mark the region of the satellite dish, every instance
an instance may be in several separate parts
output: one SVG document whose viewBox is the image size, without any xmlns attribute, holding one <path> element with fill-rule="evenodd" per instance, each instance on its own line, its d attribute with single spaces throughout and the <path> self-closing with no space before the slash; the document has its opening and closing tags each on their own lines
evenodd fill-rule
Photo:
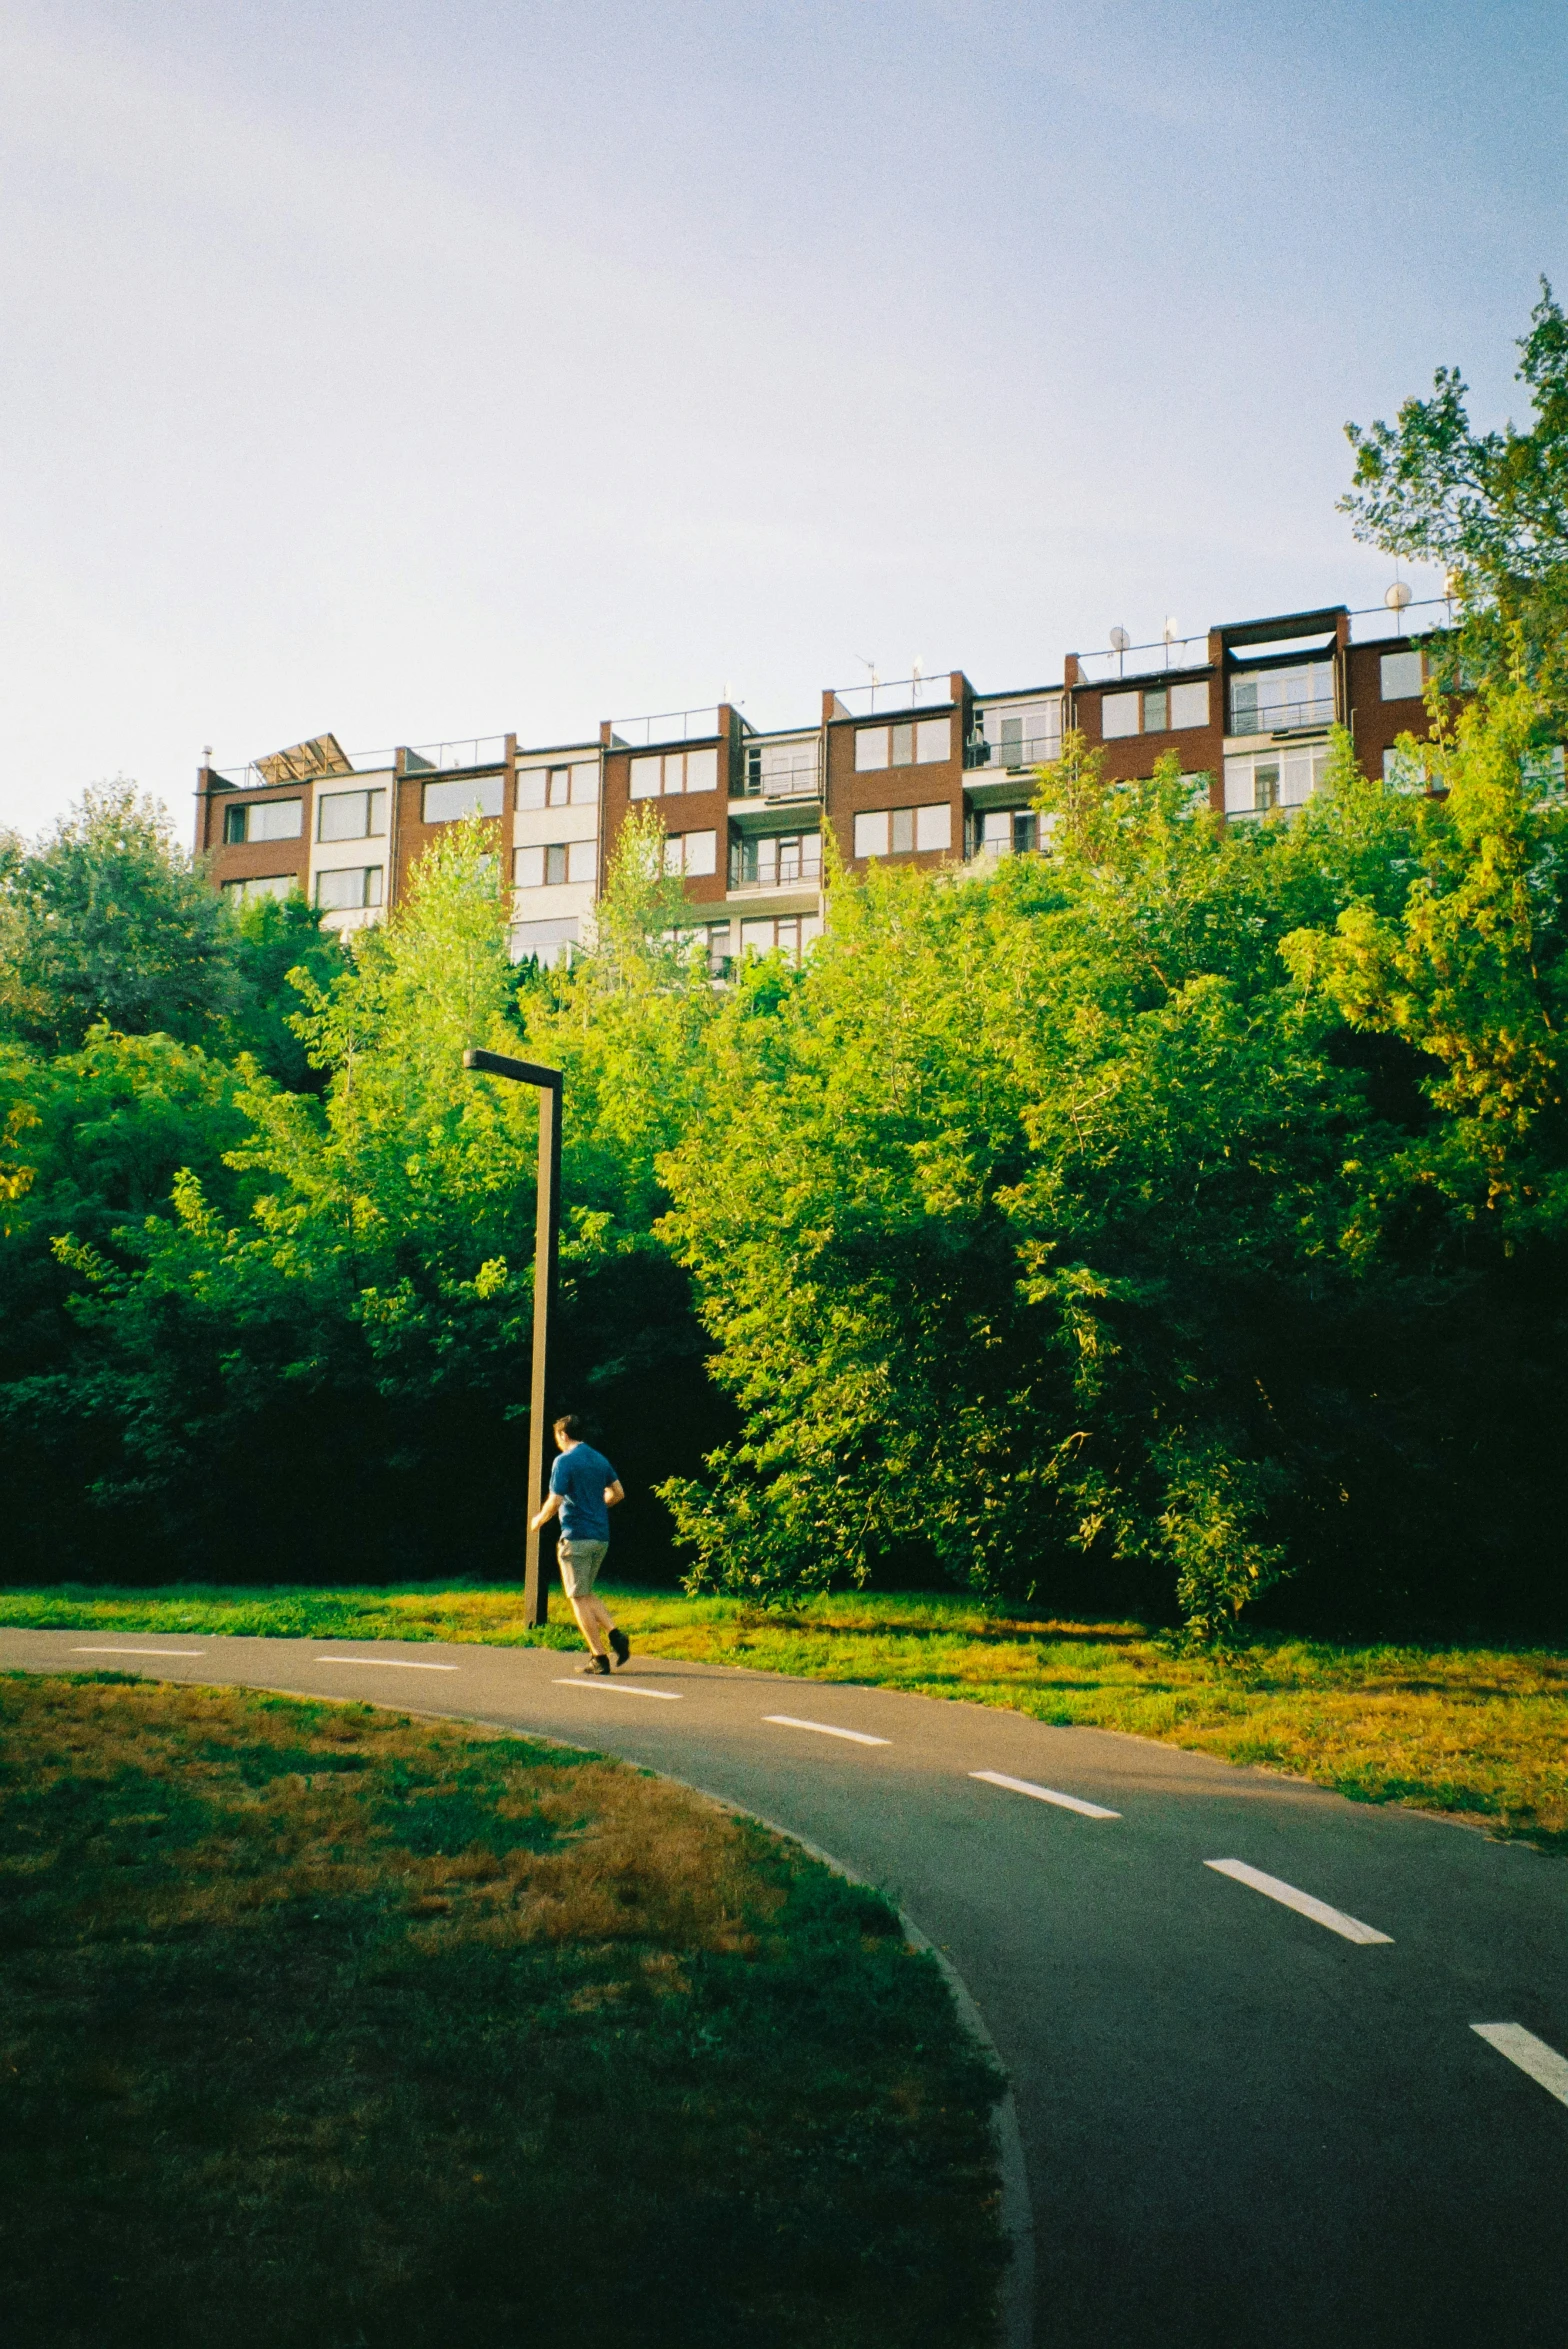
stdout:
<svg viewBox="0 0 1568 2349">
<path fill-rule="evenodd" d="M 1167 615 L 1163 625 L 1163 640 L 1168 646 L 1179 640 L 1179 628 L 1175 616 Z"/>
<path fill-rule="evenodd" d="M 1409 584 L 1397 580 L 1386 592 L 1384 600 L 1386 607 L 1397 613 L 1405 610 L 1412 600 L 1412 591 Z"/>
<path fill-rule="evenodd" d="M 1130 648 L 1132 639 L 1124 626 L 1114 626 L 1109 633 L 1109 648 L 1120 655 Z"/>
</svg>

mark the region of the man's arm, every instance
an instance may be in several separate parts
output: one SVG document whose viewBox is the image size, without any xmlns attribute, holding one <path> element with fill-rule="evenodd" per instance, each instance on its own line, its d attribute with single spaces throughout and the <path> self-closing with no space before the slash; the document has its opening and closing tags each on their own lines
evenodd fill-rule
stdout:
<svg viewBox="0 0 1568 2349">
<path fill-rule="evenodd" d="M 604 1500 L 607 1507 L 615 1506 L 625 1498 L 624 1489 L 618 1479 L 606 1486 L 604 1493 Z"/>
<path fill-rule="evenodd" d="M 553 1490 L 544 1504 L 530 1521 L 530 1530 L 537 1530 L 560 1513 L 562 1496 Z"/>
</svg>

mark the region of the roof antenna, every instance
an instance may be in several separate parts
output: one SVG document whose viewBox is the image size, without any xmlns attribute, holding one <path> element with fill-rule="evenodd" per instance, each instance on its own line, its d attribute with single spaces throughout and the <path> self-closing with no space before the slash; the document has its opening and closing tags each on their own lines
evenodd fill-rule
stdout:
<svg viewBox="0 0 1568 2349">
<path fill-rule="evenodd" d="M 856 656 L 859 663 L 868 668 L 870 680 L 871 701 L 870 705 L 873 712 L 875 707 L 875 693 L 881 682 L 878 668 L 876 662 L 864 656 Z"/>
<path fill-rule="evenodd" d="M 1170 668 L 1172 651 L 1179 638 L 1177 619 L 1172 615 L 1166 615 L 1163 626 L 1163 640 L 1166 650 L 1166 667 Z"/>
<path fill-rule="evenodd" d="M 1117 655 L 1118 665 L 1118 677 L 1124 673 L 1124 655 L 1131 645 L 1131 637 L 1126 628 L 1118 625 L 1109 630 L 1109 647 Z"/>
</svg>

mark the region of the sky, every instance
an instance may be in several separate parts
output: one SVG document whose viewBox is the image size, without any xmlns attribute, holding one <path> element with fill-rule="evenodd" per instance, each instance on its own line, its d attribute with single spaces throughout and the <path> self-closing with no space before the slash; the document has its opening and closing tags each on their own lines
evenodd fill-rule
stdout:
<svg viewBox="0 0 1568 2349">
<path fill-rule="evenodd" d="M 204 745 L 221 767 L 331 728 L 351 752 L 512 731 L 535 746 L 595 737 L 599 721 L 734 699 L 759 727 L 813 722 L 822 688 L 962 666 L 982 691 L 1059 681 L 1066 651 L 1299 608 L 1377 605 L 1395 572 L 1334 510 L 1350 474 L 1344 422 L 1390 415 L 1444 363 L 1463 369 L 1480 423 L 1523 412 L 1514 354 L 1543 273 L 1568 292 L 1568 10 L 1553 0 L 1034 0 L 1034 5 L 500 0 L 0 0 L 0 823 L 37 835 L 91 783 L 128 775 L 166 802 L 184 835 Z"/>
</svg>

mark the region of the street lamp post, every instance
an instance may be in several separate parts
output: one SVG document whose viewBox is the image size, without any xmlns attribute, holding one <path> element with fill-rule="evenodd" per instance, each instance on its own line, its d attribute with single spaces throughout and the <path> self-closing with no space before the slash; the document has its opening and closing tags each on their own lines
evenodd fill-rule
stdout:
<svg viewBox="0 0 1568 2349">
<path fill-rule="evenodd" d="M 469 1048 L 463 1055 L 464 1068 L 533 1086 L 539 1090 L 540 1110 L 532 1356 L 528 1452 L 528 1529 L 525 1552 L 524 1622 L 530 1627 L 542 1625 L 548 1620 L 548 1592 L 540 1572 L 540 1533 L 531 1523 L 543 1496 L 545 1465 L 545 1423 L 549 1329 L 557 1288 L 560 1212 L 562 1071 L 477 1048 Z"/>
</svg>

